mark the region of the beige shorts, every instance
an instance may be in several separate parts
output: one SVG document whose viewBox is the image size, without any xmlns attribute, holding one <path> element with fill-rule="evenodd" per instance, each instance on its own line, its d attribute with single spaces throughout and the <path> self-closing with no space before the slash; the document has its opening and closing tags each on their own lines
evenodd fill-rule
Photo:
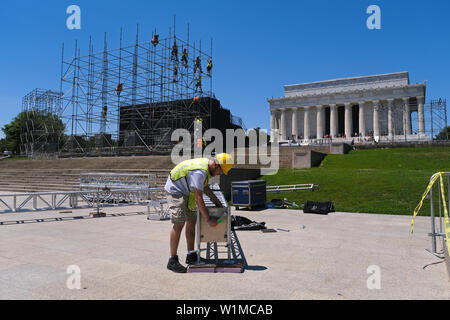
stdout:
<svg viewBox="0 0 450 320">
<path fill-rule="evenodd" d="M 196 212 L 188 209 L 188 203 L 189 197 L 180 195 L 181 196 L 168 194 L 167 199 L 172 223 L 184 222 L 189 221 L 196 221 L 197 216 Z"/>
</svg>

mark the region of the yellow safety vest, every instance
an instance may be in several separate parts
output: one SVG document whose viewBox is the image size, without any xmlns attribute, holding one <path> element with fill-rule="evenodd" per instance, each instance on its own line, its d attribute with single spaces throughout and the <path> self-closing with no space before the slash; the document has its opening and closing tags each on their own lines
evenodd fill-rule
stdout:
<svg viewBox="0 0 450 320">
<path fill-rule="evenodd" d="M 192 159 L 184 161 L 175 166 L 170 172 L 170 177 L 172 181 L 176 181 L 180 179 L 185 178 L 190 171 L 197 170 L 202 170 L 207 174 L 207 178 L 205 179 L 204 186 L 208 186 L 208 181 L 210 177 L 209 168 L 209 158 L 198 158 L 196 159 Z M 188 205 L 189 210 L 193 211 L 195 208 L 195 196 L 194 192 L 190 192 L 189 196 Z M 189 190 L 190 188 L 186 180 Z"/>
</svg>

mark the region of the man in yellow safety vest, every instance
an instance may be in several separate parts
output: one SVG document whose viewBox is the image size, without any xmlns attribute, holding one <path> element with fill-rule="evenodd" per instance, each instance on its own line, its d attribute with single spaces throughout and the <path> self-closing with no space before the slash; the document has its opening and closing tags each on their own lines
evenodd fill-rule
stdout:
<svg viewBox="0 0 450 320">
<path fill-rule="evenodd" d="M 173 226 L 170 233 L 170 256 L 167 268 L 172 271 L 179 273 L 184 273 L 188 270 L 179 262 L 177 254 L 178 246 L 182 230 L 186 223 L 186 230 L 185 232 L 188 252 L 186 259 L 186 264 L 190 264 L 197 261 L 197 254 L 194 248 L 196 219 L 195 204 L 200 213 L 208 222 L 211 227 L 217 226 L 217 221 L 210 217 L 203 200 L 203 192 L 210 198 L 212 202 L 218 206 L 222 206 L 219 199 L 213 194 L 207 183 L 210 177 L 222 174 L 228 174 L 233 165 L 233 160 L 230 154 L 222 153 L 212 159 L 204 158 L 198 158 L 184 161 L 175 166 L 171 171 L 166 182 L 165 189 L 168 194 L 167 197 L 169 209 Z"/>
</svg>

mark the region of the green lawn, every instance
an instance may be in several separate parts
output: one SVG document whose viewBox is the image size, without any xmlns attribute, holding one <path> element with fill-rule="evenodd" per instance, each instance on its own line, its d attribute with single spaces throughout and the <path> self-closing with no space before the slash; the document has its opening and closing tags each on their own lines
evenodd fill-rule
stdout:
<svg viewBox="0 0 450 320">
<path fill-rule="evenodd" d="M 299 193 L 287 192 L 267 194 L 268 200 L 275 198 L 286 198 L 299 204 L 303 204 L 306 200 L 321 201 L 332 201 L 337 211 L 369 213 L 394 214 L 404 214 L 411 215 L 418 204 L 432 174 L 439 171 L 450 171 L 450 147 L 422 147 L 420 148 L 403 148 L 385 149 L 355 150 L 346 155 L 327 155 L 323 161 L 320 167 L 308 169 L 280 169 L 276 175 L 261 177 L 270 185 L 278 185 L 312 183 L 319 185 L 319 189 L 311 193 Z M 429 215 L 429 200 L 425 202 L 419 214 L 424 215 Z"/>
<path fill-rule="evenodd" d="M 29 160 L 29 158 L 27 157 L 10 157 L 12 158 L 6 158 L 1 160 L 4 161 L 8 161 L 23 160 Z M 4 156 L 0 156 L 0 158 L 2 157 Z"/>
</svg>

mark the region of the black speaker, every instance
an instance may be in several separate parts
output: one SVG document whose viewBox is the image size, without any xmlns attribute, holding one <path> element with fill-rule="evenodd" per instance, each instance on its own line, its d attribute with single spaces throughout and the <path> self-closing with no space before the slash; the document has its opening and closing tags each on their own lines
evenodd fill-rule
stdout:
<svg viewBox="0 0 450 320">
<path fill-rule="evenodd" d="M 322 202 L 310 201 L 306 201 L 304 205 L 303 213 L 311 213 L 322 214 L 326 215 L 330 212 L 335 212 L 334 206 L 333 206 L 332 202 Z"/>
</svg>

